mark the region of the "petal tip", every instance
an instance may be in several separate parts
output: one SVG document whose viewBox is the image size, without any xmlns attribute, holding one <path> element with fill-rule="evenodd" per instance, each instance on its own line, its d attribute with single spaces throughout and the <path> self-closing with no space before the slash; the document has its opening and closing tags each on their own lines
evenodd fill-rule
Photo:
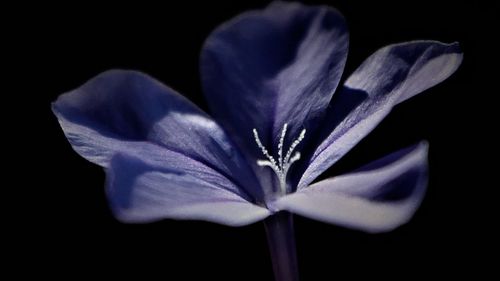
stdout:
<svg viewBox="0 0 500 281">
<path fill-rule="evenodd" d="M 421 140 L 417 145 L 418 149 L 426 153 L 428 153 L 429 147 L 430 145 L 428 141 L 426 140 Z"/>
</svg>

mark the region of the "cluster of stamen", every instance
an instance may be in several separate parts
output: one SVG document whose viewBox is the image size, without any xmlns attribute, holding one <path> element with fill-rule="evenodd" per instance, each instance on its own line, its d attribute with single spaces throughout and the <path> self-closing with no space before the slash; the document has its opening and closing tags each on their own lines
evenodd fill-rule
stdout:
<svg viewBox="0 0 500 281">
<path fill-rule="evenodd" d="M 263 154 L 268 160 L 257 160 L 257 164 L 260 166 L 268 166 L 274 171 L 277 176 L 279 180 L 280 186 L 280 190 L 281 194 L 286 194 L 286 178 L 288 171 L 293 163 L 300 159 L 301 155 L 300 152 L 293 153 L 295 149 L 300 143 L 304 139 L 306 131 L 305 129 L 302 130 L 299 136 L 290 146 L 287 152 L 283 158 L 283 146 L 288 124 L 286 122 L 283 127 L 279 141 L 278 148 L 278 162 L 274 159 L 263 145 L 259 137 L 257 130 L 254 127 L 253 132 L 256 143 L 261 150 Z"/>
</svg>

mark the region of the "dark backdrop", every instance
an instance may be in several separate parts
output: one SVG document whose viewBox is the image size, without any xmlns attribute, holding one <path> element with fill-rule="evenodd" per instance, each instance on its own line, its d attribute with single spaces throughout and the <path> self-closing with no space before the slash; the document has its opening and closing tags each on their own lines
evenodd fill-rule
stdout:
<svg viewBox="0 0 500 281">
<path fill-rule="evenodd" d="M 124 68 L 141 70 L 164 82 L 206 109 L 201 92 L 198 71 L 198 55 L 203 41 L 217 25 L 245 10 L 264 7 L 267 1 L 238 1 L 227 3 L 217 1 L 209 4 L 175 3 L 106 6 L 86 4 L 57 6 L 50 12 L 40 12 L 35 6 L 25 15 L 27 27 L 17 34 L 26 49 L 21 57 L 30 58 L 21 66 L 24 80 L 18 87 L 36 86 L 28 92 L 38 105 L 31 113 L 44 131 L 34 136 L 42 155 L 33 161 L 41 175 L 28 187 L 29 209 L 17 223 L 28 229 L 23 244 L 30 246 L 17 252 L 19 261 L 40 276 L 64 277 L 67 281 L 83 275 L 98 278 L 105 275 L 117 278 L 135 277 L 141 280 L 180 280 L 272 280 L 272 271 L 262 222 L 237 229 L 203 222 L 169 220 L 145 225 L 128 225 L 117 222 L 110 213 L 104 193 L 104 172 L 72 151 L 49 108 L 58 95 L 74 88 L 101 72 L 111 68 Z M 483 215 L 493 208 L 485 203 L 495 185 L 478 176 L 490 165 L 478 160 L 476 147 L 483 144 L 490 126 L 486 124 L 491 112 L 486 109 L 490 90 L 482 90 L 476 78 L 487 71 L 479 65 L 485 47 L 496 35 L 489 31 L 498 16 L 493 7 L 440 1 L 420 1 L 370 4 L 362 1 L 314 1 L 334 6 L 345 15 L 350 29 L 350 50 L 345 74 L 351 72 L 374 51 L 388 44 L 418 39 L 431 39 L 446 42 L 459 41 L 465 54 L 462 66 L 451 78 L 394 109 L 389 117 L 343 159 L 330 169 L 328 176 L 346 172 L 390 152 L 425 139 L 430 141 L 430 180 L 428 192 L 422 206 L 410 223 L 390 233 L 371 235 L 299 217 L 295 220 L 301 280 L 345 280 L 346 276 L 355 277 L 390 278 L 405 280 L 416 275 L 431 277 L 484 273 L 488 266 L 482 258 L 494 245 L 480 244 L 495 224 Z"/>
</svg>

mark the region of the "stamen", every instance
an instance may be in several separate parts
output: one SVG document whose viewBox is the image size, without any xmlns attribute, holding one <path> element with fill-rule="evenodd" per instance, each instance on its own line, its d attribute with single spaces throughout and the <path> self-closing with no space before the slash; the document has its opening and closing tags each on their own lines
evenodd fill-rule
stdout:
<svg viewBox="0 0 500 281">
<path fill-rule="evenodd" d="M 296 154 L 290 159 L 289 164 L 291 164 L 298 160 L 300 160 L 301 156 L 300 152 L 296 152 L 298 153 L 294 153 Z"/>
<path fill-rule="evenodd" d="M 283 195 L 286 194 L 286 176 L 291 165 L 295 162 L 299 160 L 301 156 L 300 152 L 296 152 L 292 158 L 292 154 L 295 149 L 305 137 L 306 130 L 304 128 L 301 132 L 299 136 L 290 146 L 284 159 L 283 158 L 283 147 L 288 125 L 289 124 L 285 123 L 282 129 L 281 134 L 278 145 L 278 165 L 274 158 L 268 153 L 267 149 L 263 146 L 257 131 L 254 127 L 253 131 L 254 137 L 257 145 L 261 150 L 263 154 L 268 160 L 257 160 L 257 165 L 264 167 L 267 166 L 271 168 L 274 171 L 278 178 L 280 183 L 280 191 Z"/>
<path fill-rule="evenodd" d="M 259 138 L 259 136 L 257 131 L 254 127 L 253 131 L 255 140 L 258 146 L 261 150 L 265 157 L 266 156 L 268 158 L 271 163 L 272 163 L 275 167 L 276 163 L 273 157 L 270 155 L 269 154 L 265 147 L 263 146 Z"/>
<path fill-rule="evenodd" d="M 278 150 L 279 166 L 282 167 L 283 167 L 283 156 L 282 158 L 283 150 L 283 146 L 285 135 L 286 135 L 287 127 L 287 125 L 289 124 L 285 123 L 282 130 L 281 135 L 278 146 Z"/>
<path fill-rule="evenodd" d="M 304 139 L 306 131 L 306 129 L 303 129 L 300 134 L 298 139 L 293 142 L 288 151 L 285 158 L 285 162 L 288 162 L 291 156 L 291 155 L 298 144 Z"/>
</svg>

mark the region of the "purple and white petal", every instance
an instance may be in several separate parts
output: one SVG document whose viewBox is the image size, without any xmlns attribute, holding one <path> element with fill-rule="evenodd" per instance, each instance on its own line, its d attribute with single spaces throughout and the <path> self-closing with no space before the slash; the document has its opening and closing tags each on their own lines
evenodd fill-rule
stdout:
<svg viewBox="0 0 500 281">
<path fill-rule="evenodd" d="M 163 219 L 200 220 L 208 221 L 231 226 L 240 226 L 252 223 L 263 219 L 270 214 L 269 210 L 251 203 L 233 191 L 238 188 L 227 186 L 233 184 L 229 181 L 211 182 L 183 168 L 165 166 L 161 168 L 147 163 L 138 158 L 123 154 L 114 154 L 107 171 L 107 192 L 112 210 L 117 218 L 123 222 L 142 223 L 155 221 Z"/>
<path fill-rule="evenodd" d="M 439 83 L 449 77 L 458 67 L 462 60 L 462 54 L 457 43 L 447 44 L 434 41 L 414 41 L 384 47 L 373 54 L 351 75 L 342 88 L 333 99 L 330 112 L 325 125 L 325 133 L 326 137 L 316 149 L 306 164 L 306 168 L 298 185 L 298 189 L 304 188 L 345 154 L 364 137 L 376 127 L 395 105 Z"/>
<path fill-rule="evenodd" d="M 288 123 L 287 143 L 297 137 L 303 128 L 312 131 L 318 126 L 318 122 L 339 82 L 345 64 L 348 48 L 348 32 L 342 15 L 332 8 L 321 6 L 305 6 L 298 3 L 273 2 L 265 9 L 245 13 L 222 25 L 214 31 L 206 41 L 202 51 L 200 64 L 203 87 L 209 105 L 215 117 L 235 139 L 238 145 L 254 160 L 261 157 L 260 151 L 256 146 L 252 132 L 253 127 L 257 129 L 265 146 L 275 148 L 278 143 L 280 132 L 284 124 Z"/>
<path fill-rule="evenodd" d="M 107 168 L 110 160 L 115 153 L 126 153 L 142 157 L 147 160 L 160 158 L 165 153 L 162 149 L 178 154 L 187 159 L 202 163 L 243 187 L 255 198 L 259 198 L 261 192 L 257 182 L 246 161 L 219 125 L 197 107 L 182 96 L 147 75 L 135 71 L 113 70 L 102 73 L 75 90 L 60 96 L 53 104 L 52 108 L 71 145 L 79 154 L 88 160 Z"/>
<path fill-rule="evenodd" d="M 419 206 L 424 196 L 427 184 L 427 157 L 428 145 L 424 142 L 412 147 L 395 153 L 385 157 L 355 172 L 327 179 L 314 184 L 277 200 L 274 207 L 281 210 L 287 210 L 300 215 L 325 222 L 344 226 L 350 228 L 371 232 L 380 232 L 389 231 L 407 222 L 413 215 Z"/>
</svg>

